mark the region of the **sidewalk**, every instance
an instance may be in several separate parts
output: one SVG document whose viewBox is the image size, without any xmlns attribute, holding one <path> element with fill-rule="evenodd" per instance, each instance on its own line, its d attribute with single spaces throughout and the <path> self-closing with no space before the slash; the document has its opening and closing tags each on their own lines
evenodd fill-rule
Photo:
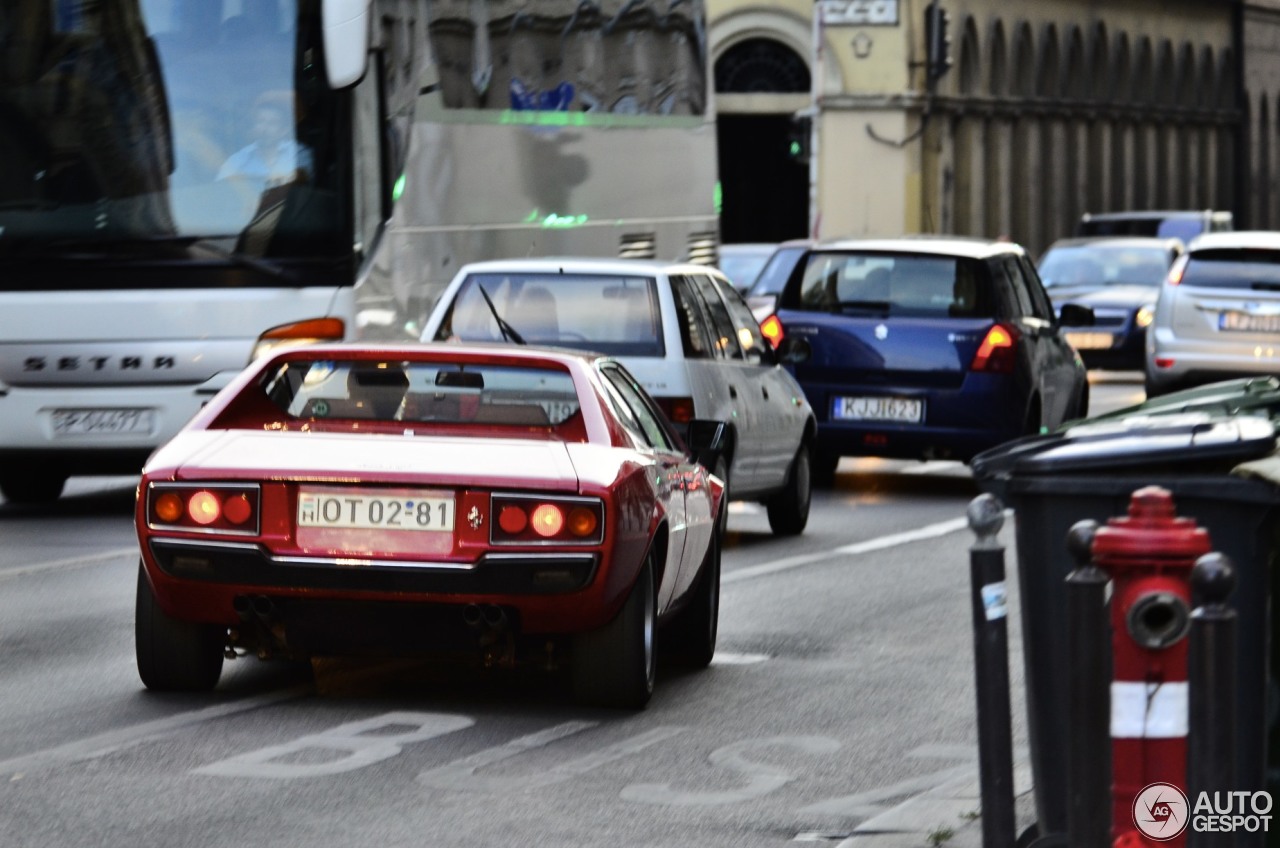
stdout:
<svg viewBox="0 0 1280 848">
<path fill-rule="evenodd" d="M 983 841 L 979 779 L 975 772 L 969 772 L 911 798 L 891 809 L 862 822 L 840 842 L 826 842 L 839 848 L 982 848 Z M 1029 762 L 1024 757 L 1015 762 L 1014 773 L 1015 808 L 1015 837 L 1034 824 L 1035 814 Z"/>
</svg>

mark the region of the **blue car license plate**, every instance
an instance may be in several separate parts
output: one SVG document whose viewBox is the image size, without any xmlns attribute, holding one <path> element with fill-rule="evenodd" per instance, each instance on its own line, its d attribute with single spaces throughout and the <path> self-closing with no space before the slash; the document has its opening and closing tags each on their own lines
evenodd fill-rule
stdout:
<svg viewBox="0 0 1280 848">
<path fill-rule="evenodd" d="M 836 396 L 833 403 L 832 419 L 844 421 L 879 421 L 909 423 L 919 423 L 923 417 L 923 400 L 915 398 L 887 397 L 848 397 Z"/>
</svg>

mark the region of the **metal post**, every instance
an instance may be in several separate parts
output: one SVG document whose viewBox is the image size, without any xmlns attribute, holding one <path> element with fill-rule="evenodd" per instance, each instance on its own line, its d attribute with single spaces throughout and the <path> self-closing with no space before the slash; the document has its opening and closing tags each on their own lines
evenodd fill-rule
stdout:
<svg viewBox="0 0 1280 848">
<path fill-rule="evenodd" d="M 1007 594 L 1005 580 L 1004 548 L 996 538 L 1003 524 L 1003 506 L 993 495 L 983 494 L 973 499 L 968 506 L 968 522 L 978 539 L 971 548 L 971 589 L 974 632 L 980 784 L 984 848 L 1010 848 L 1016 841 L 1013 792 L 1012 742 L 1007 629 Z"/>
<path fill-rule="evenodd" d="M 1110 843 L 1111 771 L 1110 702 L 1111 662 L 1111 637 L 1108 619 L 1107 596 L 1108 575 L 1092 562 L 1092 544 L 1098 525 L 1093 520 L 1083 520 L 1071 526 L 1065 543 L 1077 566 L 1066 578 L 1066 619 L 1068 635 L 1068 805 L 1067 814 L 1068 844 L 1075 848 L 1107 848 Z"/>
<path fill-rule="evenodd" d="M 1221 553 L 1214 552 L 1198 557 L 1191 574 L 1192 597 L 1196 607 L 1191 614 L 1188 666 L 1189 703 L 1187 783 L 1190 802 L 1194 805 L 1201 792 L 1229 792 L 1236 789 L 1235 767 L 1236 613 L 1227 603 L 1235 585 L 1235 572 L 1231 560 Z M 1234 836 L 1230 833 L 1199 832 L 1191 829 L 1188 842 L 1190 848 L 1209 848 L 1234 845 Z"/>
</svg>

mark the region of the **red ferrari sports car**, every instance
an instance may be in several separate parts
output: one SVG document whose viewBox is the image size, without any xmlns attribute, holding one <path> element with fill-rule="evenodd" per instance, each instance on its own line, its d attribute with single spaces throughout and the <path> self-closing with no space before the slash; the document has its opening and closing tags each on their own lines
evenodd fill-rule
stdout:
<svg viewBox="0 0 1280 848">
<path fill-rule="evenodd" d="M 225 655 L 294 658 L 360 653 L 471 654 L 492 665 L 567 663 L 576 696 L 590 702 L 638 709 L 648 701 L 654 685 L 659 625 L 665 650 L 685 665 L 706 666 L 714 653 L 719 605 L 720 543 L 726 511 L 722 480 L 711 474 L 724 429 L 718 422 L 695 422 L 687 447 L 626 369 L 606 357 L 506 346 L 378 346 L 347 344 L 288 349 L 251 366 L 146 463 L 138 490 L 136 521 L 141 547 L 135 629 L 137 664 L 145 686 L 163 690 L 203 690 L 217 685 Z"/>
</svg>

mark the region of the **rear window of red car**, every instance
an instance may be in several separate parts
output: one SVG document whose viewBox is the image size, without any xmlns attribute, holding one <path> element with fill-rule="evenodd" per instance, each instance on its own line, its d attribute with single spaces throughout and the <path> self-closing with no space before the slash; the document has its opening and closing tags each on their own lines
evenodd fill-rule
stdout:
<svg viewBox="0 0 1280 848">
<path fill-rule="evenodd" d="M 484 426 L 559 427 L 579 413 L 579 398 L 570 372 L 552 367 L 367 360 L 288 360 L 265 376 L 262 386 L 268 398 L 284 414 L 295 419 L 325 420 L 332 419 L 402 423 L 431 423 Z"/>
</svg>

